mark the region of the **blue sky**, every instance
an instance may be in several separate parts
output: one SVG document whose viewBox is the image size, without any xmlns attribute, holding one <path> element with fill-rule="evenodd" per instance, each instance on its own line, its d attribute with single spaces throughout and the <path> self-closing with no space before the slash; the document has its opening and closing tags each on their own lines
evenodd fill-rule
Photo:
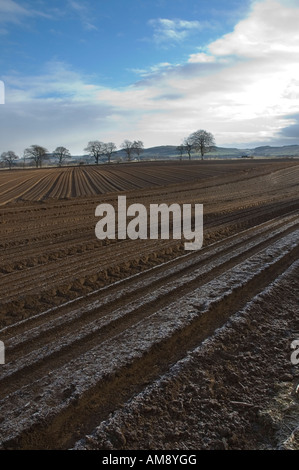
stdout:
<svg viewBox="0 0 299 470">
<path fill-rule="evenodd" d="M 14 149 L 20 156 L 26 147 L 32 144 L 41 144 L 52 150 L 57 146 L 64 145 L 74 154 L 81 154 L 90 140 L 114 141 L 118 147 L 124 139 L 143 140 L 146 147 L 158 145 L 179 145 L 186 136 L 198 129 L 205 129 L 213 133 L 219 146 L 233 146 L 278 145 L 299 143 L 299 31 L 299 0 L 59 0 L 0 0 L 0 79 L 5 83 L 5 104 L 0 106 L 0 121 L 1 131 L 0 152 Z"/>
</svg>

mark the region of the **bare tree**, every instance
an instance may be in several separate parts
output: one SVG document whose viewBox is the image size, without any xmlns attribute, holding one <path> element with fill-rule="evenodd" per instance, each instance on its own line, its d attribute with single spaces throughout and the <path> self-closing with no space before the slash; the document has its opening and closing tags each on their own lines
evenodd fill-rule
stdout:
<svg viewBox="0 0 299 470">
<path fill-rule="evenodd" d="M 184 159 L 183 158 L 183 156 L 185 149 L 186 148 L 182 145 L 181 145 L 176 148 L 176 149 L 179 155 L 180 160 Z"/>
<path fill-rule="evenodd" d="M 24 158 L 28 158 L 34 161 L 37 168 L 42 166 L 42 161 L 47 158 L 47 156 L 48 150 L 45 148 L 41 146 L 37 145 L 33 145 L 24 150 Z"/>
<path fill-rule="evenodd" d="M 112 155 L 116 150 L 117 149 L 116 145 L 112 142 L 109 142 L 103 145 L 105 146 L 104 152 L 107 157 L 108 161 L 108 163 L 111 163 L 111 159 Z"/>
<path fill-rule="evenodd" d="M 183 145 L 185 149 L 188 154 L 189 160 L 191 160 L 191 153 L 193 148 L 193 144 L 191 139 L 190 138 L 190 137 L 184 139 Z"/>
<path fill-rule="evenodd" d="M 144 150 L 144 146 L 142 141 L 136 141 L 132 142 L 128 140 L 126 140 L 121 144 L 121 148 L 126 154 L 128 162 L 129 161 L 131 161 L 134 154 L 137 154 L 139 159 L 140 153 Z"/>
<path fill-rule="evenodd" d="M 204 130 L 198 130 L 190 135 L 188 138 L 192 145 L 192 148 L 197 151 L 201 153 L 201 157 L 203 160 L 204 155 L 210 151 L 215 144 L 214 136 L 210 133 Z"/>
<path fill-rule="evenodd" d="M 15 153 L 14 151 L 6 151 L 8 152 L 3 152 L 1 155 L 1 160 L 8 166 L 10 170 L 12 167 L 16 162 L 19 158 Z"/>
<path fill-rule="evenodd" d="M 138 155 L 138 160 L 140 160 L 140 156 L 141 154 L 144 150 L 144 146 L 143 142 L 139 140 L 140 141 L 134 141 L 133 144 L 134 150 L 133 152 Z"/>
<path fill-rule="evenodd" d="M 87 146 L 84 150 L 88 152 L 88 154 L 94 158 L 96 164 L 98 164 L 101 157 L 105 155 L 105 145 L 103 142 L 97 141 L 90 141 Z"/>
<path fill-rule="evenodd" d="M 128 141 L 130 140 L 126 140 L 121 144 L 121 148 L 126 154 L 128 162 L 129 161 L 131 161 L 134 153 L 134 142 Z"/>
<path fill-rule="evenodd" d="M 53 155 L 58 161 L 58 165 L 61 166 L 66 159 L 68 157 L 71 155 L 69 151 L 69 150 L 62 146 L 59 146 L 54 150 Z"/>
</svg>

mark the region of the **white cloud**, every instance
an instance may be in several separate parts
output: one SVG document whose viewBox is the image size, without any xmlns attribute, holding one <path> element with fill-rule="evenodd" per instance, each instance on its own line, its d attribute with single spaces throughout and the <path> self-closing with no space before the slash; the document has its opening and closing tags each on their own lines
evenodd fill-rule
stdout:
<svg viewBox="0 0 299 470">
<path fill-rule="evenodd" d="M 167 19 L 163 19 L 159 18 L 150 20 L 149 23 L 154 29 L 154 40 L 158 43 L 175 43 L 180 42 L 185 39 L 192 30 L 198 30 L 202 29 L 202 24 L 198 21 L 189 21 L 178 19 L 173 20 Z"/>
<path fill-rule="evenodd" d="M 263 1 L 254 2 L 250 16 L 237 24 L 233 32 L 226 35 L 209 45 L 208 50 L 213 54 L 220 56 L 236 55 L 245 58 L 256 58 L 260 57 L 264 59 L 269 55 L 298 52 L 299 46 L 299 39 L 298 18 L 299 12 L 298 7 L 290 6 L 283 1 L 267 0 Z"/>
<path fill-rule="evenodd" d="M 87 4 L 81 1 L 73 0 L 68 0 L 68 3 L 71 8 L 72 9 L 78 14 L 81 21 L 85 29 L 90 30 L 97 30 L 97 28 L 93 23 L 90 12 L 89 13 L 89 8 Z"/>
<path fill-rule="evenodd" d="M 31 16 L 31 12 L 23 7 L 17 4 L 15 1 L 11 0 L 1 0 L 0 3 L 0 20 L 1 22 L 16 21 L 16 17 L 25 16 Z"/>
<path fill-rule="evenodd" d="M 191 54 L 188 60 L 189 63 L 208 63 L 215 62 L 215 57 L 211 55 L 209 55 L 203 52 L 201 52 L 197 53 Z"/>
<path fill-rule="evenodd" d="M 174 68 L 175 66 L 168 62 L 162 62 L 149 67 L 146 69 L 140 69 L 136 68 L 130 70 L 142 77 L 150 77 L 157 73 L 159 74 L 164 71 L 166 74 L 166 71 Z M 175 65 L 179 67 L 179 64 Z"/>
<path fill-rule="evenodd" d="M 219 138 L 223 144 L 229 144 L 235 135 L 234 142 L 266 141 L 278 137 L 286 124 L 282 117 L 286 114 L 295 114 L 299 108 L 299 83 L 296 78 L 299 74 L 298 58 L 299 54 L 299 4 L 295 2 L 267 0 L 254 2 L 247 18 L 239 22 L 233 31 L 207 46 L 206 50 L 189 56 L 189 64 L 170 71 L 167 76 L 154 77 L 157 87 L 170 85 L 174 92 L 180 93 L 183 97 L 175 103 L 177 111 L 173 109 L 174 103 L 169 103 L 169 112 L 160 113 L 155 121 L 156 130 L 171 128 L 182 133 L 190 125 L 194 131 L 197 127 L 209 127 Z M 146 121 L 148 125 L 148 115 Z"/>
<path fill-rule="evenodd" d="M 72 101 L 84 101 L 88 102 L 93 100 L 95 93 L 103 89 L 99 86 L 92 84 L 91 79 L 83 76 L 71 69 L 68 65 L 61 61 L 54 60 L 46 63 L 42 71 L 39 75 L 23 77 L 17 74 L 7 76 L 3 76 L 4 82 L 8 84 L 8 92 L 10 97 L 10 101 L 22 103 L 42 99 L 49 101 L 59 101 L 68 99 Z"/>
<path fill-rule="evenodd" d="M 115 141 L 118 145 L 126 137 L 130 127 L 135 118 L 136 111 L 125 106 L 119 106 L 115 107 L 106 100 L 99 100 L 98 95 L 105 89 L 100 86 L 93 84 L 90 78 L 72 70 L 68 65 L 60 61 L 52 61 L 47 63 L 40 74 L 36 76 L 7 75 L 3 77 L 6 88 L 6 101 L 0 116 L 0 126 L 6 136 L 1 140 L 0 153 L 6 149 L 11 148 L 21 156 L 25 147 L 37 142 L 46 147 L 50 150 L 59 144 L 68 147 L 73 154 L 81 154 L 88 141 L 98 139 L 104 140 L 103 132 L 105 134 L 107 141 Z M 122 129 L 115 132 L 117 124 Z"/>
<path fill-rule="evenodd" d="M 25 18 L 37 16 L 48 18 L 51 17 L 47 14 L 34 9 L 26 8 L 22 6 L 13 0 L 0 0 L 0 23 L 18 23 Z"/>
</svg>

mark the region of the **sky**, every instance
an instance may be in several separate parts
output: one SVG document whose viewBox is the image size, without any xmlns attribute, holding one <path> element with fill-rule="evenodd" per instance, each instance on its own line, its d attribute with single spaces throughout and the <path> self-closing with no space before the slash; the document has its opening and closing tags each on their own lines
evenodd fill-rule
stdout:
<svg viewBox="0 0 299 470">
<path fill-rule="evenodd" d="M 81 155 L 90 140 L 113 141 L 119 149 L 124 139 L 143 141 L 145 148 L 161 145 L 178 145 L 195 130 L 203 129 L 212 133 L 218 146 L 227 147 L 252 148 L 261 145 L 290 145 L 299 143 L 299 0 L 28 0 L 0 0 L 0 98 L 4 94 L 4 104 L 0 104 L 0 152 L 13 150 L 21 157 L 25 148 L 33 144 L 41 145 L 52 151 L 58 146 L 65 146 L 74 155 Z"/>
</svg>

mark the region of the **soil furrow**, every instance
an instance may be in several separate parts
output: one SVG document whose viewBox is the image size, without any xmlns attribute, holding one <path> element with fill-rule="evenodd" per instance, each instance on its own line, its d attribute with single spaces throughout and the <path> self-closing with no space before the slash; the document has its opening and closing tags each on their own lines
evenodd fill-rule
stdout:
<svg viewBox="0 0 299 470">
<path fill-rule="evenodd" d="M 35 288 L 32 284 L 32 278 L 35 277 L 35 272 L 38 273 L 40 285 L 44 275 L 44 283 L 49 285 L 54 275 L 54 284 L 58 271 L 60 275 L 59 283 L 61 284 L 63 280 L 67 281 L 71 274 L 71 267 L 74 266 L 73 275 L 77 273 L 77 265 L 79 262 L 83 270 L 84 264 L 90 272 L 93 263 L 97 271 L 100 263 L 100 258 L 95 260 L 95 256 L 93 252 L 84 252 L 86 253 L 70 254 L 69 256 L 53 261 L 49 261 L 34 267 L 28 267 L 20 271 L 10 273 L 2 276 L 1 283 L 1 289 L 7 300 L 9 299 L 7 292 L 9 291 L 11 299 L 15 296 L 19 297 L 20 287 L 23 294 L 26 292 L 31 293 Z M 216 225 L 216 221 L 208 221 L 205 227 L 207 234 L 209 229 L 220 224 L 223 227 L 232 221 L 236 222 L 236 214 L 221 218 Z M 251 208 L 248 213 L 242 214 L 238 217 L 238 224 L 242 227 L 242 221 L 247 219 L 248 215 L 254 213 L 256 223 L 259 211 Z M 117 242 L 112 244 L 111 249 L 116 260 L 118 260 L 118 255 L 114 249 L 118 249 L 124 250 L 123 245 L 119 246 Z M 260 209 L 261 219 L 265 218 L 264 210 Z M 58 254 L 52 253 L 51 257 L 58 258 Z M 20 278 L 22 285 L 18 286 L 18 278 Z M 163 241 L 164 246 L 168 245 L 167 241 Z M 130 248 L 130 241 L 125 241 Z M 173 245 L 173 240 L 168 243 Z M 148 244 L 144 241 L 143 245 Z M 279 209 L 276 206 L 276 211 Z M 11 258 L 9 263 L 12 263 Z M 107 256 L 105 251 L 105 257 Z"/>
<path fill-rule="evenodd" d="M 182 295 L 193 288 L 194 283 L 206 282 L 208 278 L 212 278 L 217 268 L 223 270 L 266 246 L 281 236 L 295 229 L 297 225 L 293 216 L 273 222 L 268 226 L 256 227 L 254 231 L 250 230 L 231 239 L 226 240 L 225 244 L 217 244 L 199 253 L 188 255 L 178 264 L 172 263 L 160 268 L 160 273 L 156 268 L 144 273 L 137 278 L 133 277 L 130 284 L 123 288 L 118 284 L 116 293 L 114 288 L 93 293 L 86 298 L 86 308 L 74 301 L 72 309 L 68 312 L 69 306 L 57 308 L 55 320 L 51 314 L 48 323 L 44 315 L 41 327 L 35 327 L 31 320 L 31 329 L 27 329 L 26 333 L 21 332 L 16 336 L 18 326 L 6 329 L 12 340 L 6 340 L 7 353 L 11 361 L 15 361 L 17 353 L 26 350 L 26 353 L 42 345 L 68 333 L 73 329 L 82 331 L 84 326 L 108 314 L 111 309 L 126 305 L 142 298 L 144 303 L 149 292 L 150 294 L 149 304 L 158 305 L 160 296 L 159 289 L 162 289 L 162 297 L 166 296 L 167 285 L 170 285 L 169 295 L 173 295 L 176 290 Z M 36 321 L 40 322 L 43 315 L 39 315 Z M 5 340 L 5 328 L 2 333 Z M 174 288 L 169 284 L 174 282 Z M 25 328 L 24 324 L 19 328 Z M 35 343 L 31 342 L 37 338 Z M 92 301 L 93 296 L 96 300 Z"/>
<path fill-rule="evenodd" d="M 78 374 L 78 365 L 75 360 L 52 374 L 51 381 L 56 391 L 55 381 L 62 382 L 62 369 L 66 375 L 62 383 L 72 383 L 74 386 L 70 392 L 70 396 L 64 398 L 64 407 L 59 399 L 56 405 L 56 413 L 52 405 L 50 413 L 48 407 L 42 408 L 47 417 L 42 430 L 40 418 L 37 432 L 32 428 L 21 435 L 16 442 L 24 448 L 30 447 L 30 441 L 35 432 L 39 433 L 39 441 L 43 447 L 50 444 L 54 449 L 59 441 L 59 447 L 70 444 L 65 426 L 66 422 L 69 432 L 73 433 L 78 423 L 88 423 L 95 412 L 95 408 L 89 405 L 93 400 L 97 401 L 95 407 L 103 410 L 102 403 L 98 403 L 98 397 L 106 397 L 105 414 L 111 403 L 111 397 L 100 393 L 103 379 L 105 391 L 107 386 L 113 388 L 113 395 L 117 400 L 124 399 L 124 391 L 136 392 L 137 378 L 139 386 L 152 378 L 153 371 L 160 374 L 174 361 L 186 353 L 186 348 L 193 347 L 216 328 L 249 298 L 257 292 L 291 264 L 298 252 L 296 245 L 297 231 L 284 237 L 260 253 L 239 264 L 205 285 L 194 290 L 194 292 L 176 303 L 172 302 L 146 319 L 139 322 L 132 328 L 121 333 L 83 355 L 79 361 L 87 367 L 86 373 L 82 368 Z M 19 395 L 7 397 L 12 401 L 27 398 L 25 390 Z M 121 359 L 112 360 L 111 354 L 116 354 L 114 341 L 119 345 L 117 355 L 121 355 Z M 64 380 L 71 373 L 72 378 L 71 382 Z M 102 360 L 96 353 L 102 350 Z M 136 348 L 127 348 L 134 342 Z M 36 383 L 39 390 L 42 384 Z M 92 360 L 94 354 L 98 361 Z M 140 337 L 135 335 L 140 330 Z M 131 372 L 138 370 L 138 375 Z M 124 388 L 124 377 L 127 381 Z M 122 334 L 125 338 L 120 341 Z M 7 445 L 12 446 L 11 440 Z M 155 325 L 160 327 L 155 329 Z M 13 424 L 13 420 L 8 422 Z"/>
</svg>

